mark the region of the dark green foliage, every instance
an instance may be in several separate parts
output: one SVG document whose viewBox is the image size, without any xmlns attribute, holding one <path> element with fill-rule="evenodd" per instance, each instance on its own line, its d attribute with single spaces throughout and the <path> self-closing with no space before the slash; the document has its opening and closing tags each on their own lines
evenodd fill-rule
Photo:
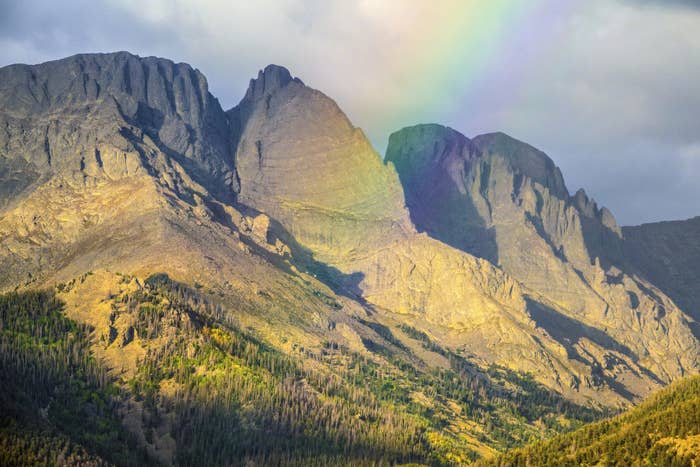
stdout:
<svg viewBox="0 0 700 467">
<path fill-rule="evenodd" d="M 561 432 L 571 428 L 561 426 L 557 420 L 560 415 L 576 426 L 602 418 L 606 413 L 569 402 L 560 395 L 546 388 L 527 375 L 520 374 L 502 367 L 492 366 L 485 373 L 463 357 L 434 343 L 427 334 L 410 326 L 401 325 L 400 329 L 410 337 L 421 342 L 422 347 L 445 357 L 450 361 L 451 370 L 434 370 L 426 374 L 404 369 L 408 374 L 415 387 L 431 387 L 436 398 L 457 401 L 465 415 L 487 427 L 489 439 L 483 439 L 500 450 L 519 445 L 532 439 L 533 433 L 529 433 L 524 427 L 540 420 L 551 433 Z"/>
<path fill-rule="evenodd" d="M 140 367 L 141 371 L 132 383 L 134 394 L 143 399 L 150 418 L 167 417 L 178 446 L 177 461 L 182 464 L 224 465 L 247 459 L 257 464 L 322 463 L 378 462 L 391 463 L 419 460 L 427 456 L 421 439 L 424 428 L 413 419 L 383 407 L 371 394 L 358 385 L 349 387 L 335 375 L 305 368 L 302 362 L 277 351 L 231 323 L 222 322 L 216 308 L 193 290 L 159 275 L 147 279 L 148 291 L 140 299 L 147 303 L 159 303 L 161 296 L 167 296 L 172 309 L 188 308 L 194 326 L 163 348 L 149 353 Z M 165 379 L 171 379 L 182 389 L 173 397 L 167 397 L 155 390 Z M 199 306 L 196 311 L 187 302 L 196 302 Z M 205 374 L 196 369 L 207 367 Z"/>
<path fill-rule="evenodd" d="M 362 319 L 358 319 L 362 324 L 370 328 L 385 340 L 398 348 L 403 350 L 407 350 L 404 344 L 396 338 L 388 327 L 377 322 L 367 321 Z"/>
<path fill-rule="evenodd" d="M 410 337 L 421 342 L 422 347 L 427 350 L 437 353 L 443 356 L 447 356 L 447 353 L 444 349 L 432 342 L 428 335 L 421 331 L 413 327 L 408 325 L 403 324 L 398 327 Z"/>
<path fill-rule="evenodd" d="M 61 313 L 62 305 L 52 293 L 40 291 L 0 295 L 0 373 L 2 381 L 0 388 L 0 439 L 3 445 L 3 455 L 9 463 L 33 463 L 42 459 L 58 459 L 59 454 L 77 459 L 95 460 L 101 458 L 121 464 L 138 464 L 146 460 L 136 448 L 136 442 L 122 427 L 116 413 L 119 402 L 116 388 L 110 383 L 105 370 L 91 356 L 88 337 L 89 329 L 66 318 Z M 13 458 L 18 453 L 23 453 L 20 457 Z"/>
<path fill-rule="evenodd" d="M 0 429 L 0 465 L 7 466 L 63 465 L 101 466 L 108 465 L 103 459 L 91 454 L 82 446 L 73 442 L 68 438 L 59 434 L 47 432 L 27 431 L 14 425 Z"/>
<path fill-rule="evenodd" d="M 688 443 L 688 437 L 700 435 L 700 377 L 694 376 L 663 390 L 638 407 L 618 417 L 588 425 L 576 431 L 509 452 L 494 459 L 480 462 L 483 466 L 570 465 L 618 465 L 679 466 L 692 465 L 700 459 L 700 439 Z M 670 447 L 675 441 L 686 448 L 678 451 Z M 671 442 L 661 441 L 665 438 L 672 438 Z"/>
</svg>

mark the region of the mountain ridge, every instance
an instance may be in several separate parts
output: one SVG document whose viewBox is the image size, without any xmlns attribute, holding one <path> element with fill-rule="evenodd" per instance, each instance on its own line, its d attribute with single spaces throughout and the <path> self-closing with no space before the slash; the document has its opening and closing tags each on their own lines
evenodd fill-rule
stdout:
<svg viewBox="0 0 700 467">
<path fill-rule="evenodd" d="M 164 274 L 217 302 L 226 318 L 257 331 L 266 344 L 335 375 L 332 366 L 315 357 L 339 348 L 365 357 L 409 387 L 410 371 L 429 373 L 454 366 L 485 374 L 495 368 L 527 376 L 569 401 L 597 409 L 626 407 L 681 375 L 699 370 L 696 320 L 675 305 L 670 293 L 645 279 L 644 265 L 628 265 L 623 234 L 609 211 L 599 207 L 582 192 L 570 195 L 557 165 L 542 151 L 499 132 L 469 139 L 457 131 L 430 123 L 394 132 L 384 161 L 333 100 L 275 64 L 260 70 L 238 105 L 225 111 L 209 90 L 204 76 L 188 65 L 120 53 L 70 57 L 0 83 L 0 149 L 0 259 L 7 269 L 0 277 L 0 290 L 74 284 L 61 294 L 70 317 L 95 328 L 93 339 L 116 332 L 120 338 L 94 349 L 117 375 L 120 368 L 136 371 L 134 356 L 163 351 L 164 346 L 129 330 L 140 309 L 131 307 L 120 321 L 109 322 L 114 295 L 126 300 L 150 278 Z M 468 442 L 470 449 L 493 450 L 498 442 L 451 425 L 450 444 Z M 444 401 L 411 394 L 416 407 L 440 406 L 440 413 L 466 423 L 440 393 Z M 162 428 L 151 449 L 168 451 L 171 441 Z M 519 426 L 533 434 L 536 417 Z M 692 267 L 681 274 L 692 285 Z M 663 251 L 671 265 L 679 260 Z"/>
<path fill-rule="evenodd" d="M 644 379 L 633 357 L 620 354 L 614 344 L 597 357 L 580 357 L 608 340 L 571 343 L 540 321 L 574 307 L 567 317 L 595 327 L 606 321 L 599 296 L 590 295 L 602 315 L 583 319 L 576 314 L 582 305 L 579 296 L 588 286 L 585 280 L 576 293 L 537 284 L 551 283 L 551 275 L 533 283 L 523 271 L 502 269 L 503 250 L 497 258 L 486 251 L 498 224 L 491 230 L 478 226 L 475 242 L 488 241 L 483 251 L 461 246 L 462 254 L 424 235 L 417 235 L 405 203 L 400 169 L 389 156 L 386 164 L 333 100 L 303 84 L 284 68 L 272 64 L 259 72 L 239 104 L 225 113 L 207 90 L 206 81 L 189 66 L 121 53 L 95 56 L 81 55 L 48 66 L 69 71 L 70 80 L 35 73 L 46 89 L 71 90 L 60 103 L 83 113 L 86 101 L 90 119 L 67 127 L 67 133 L 84 138 L 84 146 L 75 157 L 75 146 L 53 149 L 55 163 L 71 163 L 57 172 L 80 190 L 92 190 L 90 184 L 116 183 L 108 170 L 111 150 L 90 149 L 91 142 L 106 139 L 131 152 L 123 156 L 142 177 L 154 219 L 140 223 L 153 226 L 147 245 L 158 246 L 164 237 L 177 238 L 194 251 L 211 248 L 189 234 L 211 223 L 223 251 L 213 259 L 211 274 L 230 257 L 229 247 L 257 224 L 266 225 L 257 236 L 246 234 L 278 264 L 288 263 L 331 284 L 334 290 L 380 310 L 422 320 L 429 329 L 449 328 L 454 343 L 474 341 L 472 352 L 498 364 L 512 364 L 512 354 L 529 355 L 518 363 L 573 396 L 584 387 L 599 385 L 592 376 L 581 375 L 576 358 L 588 365 L 607 365 L 600 355 L 613 351 L 637 386 Z M 489 179 L 491 161 L 505 161 L 504 174 L 511 170 L 525 171 L 526 178 L 514 179 L 508 185 L 527 193 L 526 179 L 544 183 L 556 200 L 567 191 L 559 170 L 544 153 L 499 132 L 478 137 L 480 148 L 452 129 L 458 148 L 448 148 L 446 161 L 460 160 L 453 150 L 462 151 L 481 174 L 480 181 Z M 562 250 L 581 265 L 589 262 L 582 245 L 539 234 L 553 228 L 568 208 L 553 201 L 552 219 L 525 220 L 534 226 L 529 238 L 539 240 L 544 251 L 552 250 L 550 264 L 556 265 Z M 23 238 L 30 239 L 37 230 L 28 223 L 25 213 L 5 217 L 10 223 L 5 233 L 28 232 Z M 495 190 L 491 200 L 479 194 L 477 209 L 490 211 L 512 195 Z M 529 336 L 541 333 L 534 345 L 549 356 L 547 361 L 557 369 L 554 374 L 526 349 L 534 344 Z M 33 248 L 22 239 L 10 257 L 30 257 Z M 510 331 L 489 330 L 487 317 L 502 314 L 502 324 Z M 679 369 L 655 368 L 664 380 L 692 362 L 687 360 Z M 76 223 L 62 235 L 63 241 L 84 230 Z M 101 119 L 114 122 L 97 130 L 89 124 Z M 181 258 L 166 255 L 172 263 L 185 271 Z M 132 184 L 128 169 L 120 168 L 119 175 Z M 50 221 L 42 230 L 47 238 L 53 237 Z M 463 234 L 477 216 L 466 216 Z M 100 247 L 96 247 L 92 264 L 100 263 Z M 569 269 L 570 280 L 579 281 L 578 272 Z M 682 342 L 688 342 L 685 328 L 680 324 Z M 444 131 L 444 126 L 428 126 L 434 133 Z M 472 253 L 485 258 L 490 264 L 472 258 Z M 447 217 L 459 211 L 450 205 Z M 528 202 L 538 204 L 535 191 Z M 82 247 L 75 246 L 68 250 L 78 253 Z M 571 354 L 557 364 L 562 353 Z M 125 233 L 135 228 L 120 226 Z M 161 252 L 151 259 L 156 265 Z M 505 339 L 508 345 L 493 345 Z M 185 128 L 186 138 L 177 128 Z"/>
<path fill-rule="evenodd" d="M 603 462 L 611 464 L 625 464 L 645 463 L 652 465 L 694 465 L 700 456 L 700 421 L 698 414 L 700 391 L 700 379 L 696 376 L 686 378 L 673 384 L 650 397 L 639 406 L 619 416 L 584 427 L 574 432 L 492 458 L 477 462 L 476 465 L 550 465 L 591 465 Z"/>
<path fill-rule="evenodd" d="M 622 242 L 622 233 L 608 210 L 600 208 L 580 190 L 573 198 L 569 195 L 560 172 L 549 157 L 529 145 L 498 133 L 475 138 L 481 152 L 454 150 L 470 146 L 470 140 L 462 134 L 438 125 L 407 127 L 391 136 L 386 159 L 393 162 L 399 171 L 413 219 L 419 229 L 451 245 L 497 264 L 532 292 L 531 299 L 545 306 L 535 306 L 533 318 L 553 335 L 562 336 L 564 345 L 578 358 L 589 359 L 591 352 L 564 337 L 573 330 L 572 326 L 592 326 L 633 350 L 628 356 L 647 354 L 646 346 L 656 347 L 660 335 L 645 341 L 647 335 L 655 332 L 657 320 L 671 310 L 682 329 L 678 338 L 686 342 L 670 352 L 684 358 L 686 345 L 694 345 L 694 323 L 650 282 L 624 274 L 628 268 L 613 254 Z M 670 373 L 681 374 L 697 365 L 691 354 L 685 364 L 677 368 L 666 366 L 664 357 L 645 363 L 664 380 Z M 560 329 L 554 325 L 560 313 L 573 320 Z M 629 309 L 637 314 L 637 322 L 629 322 Z M 431 161 L 421 168 L 413 164 L 414 160 Z M 671 348 L 675 347 L 674 338 L 664 340 Z M 658 347 L 652 354 L 658 357 L 662 351 Z"/>
</svg>

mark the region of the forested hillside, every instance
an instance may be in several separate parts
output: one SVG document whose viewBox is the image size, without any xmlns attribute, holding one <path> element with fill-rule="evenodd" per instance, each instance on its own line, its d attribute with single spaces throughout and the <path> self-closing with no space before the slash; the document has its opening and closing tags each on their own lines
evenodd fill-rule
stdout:
<svg viewBox="0 0 700 467">
<path fill-rule="evenodd" d="M 621 416 L 586 426 L 576 431 L 534 444 L 525 448 L 518 449 L 493 459 L 479 462 L 480 466 L 507 466 L 548 465 L 554 466 L 607 465 L 690 466 L 700 461 L 700 376 L 693 376 L 676 383 L 660 392 L 636 408 Z"/>
<path fill-rule="evenodd" d="M 145 460 L 144 454 L 137 449 L 136 439 L 123 428 L 117 412 L 121 399 L 119 390 L 110 382 L 105 370 L 92 358 L 89 347 L 89 329 L 66 318 L 61 313 L 62 305 L 51 292 L 35 292 L 11 293 L 0 296 L 0 373 L 2 381 L 0 388 L 0 465 L 72 464 L 83 463 L 100 465 L 104 459 L 117 464 L 136 464 Z"/>
<path fill-rule="evenodd" d="M 437 465 L 469 462 L 490 449 L 501 450 L 596 419 L 602 413 L 571 404 L 532 381 L 497 367 L 483 373 L 459 356 L 436 345 L 425 333 L 403 325 L 403 342 L 387 327 L 369 320 L 364 323 L 376 331 L 377 339 L 364 343 L 372 351 L 364 356 L 329 341 L 320 354 L 301 348 L 296 356 L 286 355 L 239 326 L 226 310 L 197 290 L 158 274 L 147 278 L 139 291 L 111 296 L 112 322 L 127 318 L 131 324 L 127 333 L 118 334 L 114 328 L 94 329 L 64 317 L 62 302 L 50 291 L 11 293 L 0 296 L 0 372 L 6 382 L 0 389 L 2 409 L 2 464 L 7 465 L 72 462 L 128 464 L 159 463 L 222 465 L 246 459 L 255 463 L 275 464 L 420 463 Z M 132 376 L 116 378 L 93 356 L 95 348 L 124 343 L 137 338 L 148 349 Z M 419 370 L 412 362 L 408 342 L 447 358 L 452 369 Z M 78 285 L 84 277 L 57 287 L 63 293 Z"/>
</svg>

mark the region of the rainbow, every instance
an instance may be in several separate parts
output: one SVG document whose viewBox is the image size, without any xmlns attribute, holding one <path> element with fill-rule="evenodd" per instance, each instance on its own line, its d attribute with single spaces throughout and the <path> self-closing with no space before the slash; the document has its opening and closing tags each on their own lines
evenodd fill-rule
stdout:
<svg viewBox="0 0 700 467">
<path fill-rule="evenodd" d="M 555 47 L 559 36 L 564 30 L 564 22 L 574 8 L 575 2 L 571 0 L 459 0 L 434 3 L 430 10 L 421 10 L 406 23 L 416 33 L 403 35 L 400 49 L 405 57 L 395 68 L 394 74 L 402 91 L 400 95 L 387 95 L 391 102 L 383 102 L 385 111 L 379 110 L 375 121 L 393 125 L 394 129 L 428 121 L 447 124 L 466 132 L 508 128 L 466 128 L 464 120 L 465 108 L 478 112 L 488 103 L 481 94 L 486 84 L 496 76 L 508 76 L 508 83 L 499 88 L 499 96 L 488 95 L 491 103 L 495 98 L 502 102 L 516 103 L 521 99 L 527 99 L 527 71 L 530 67 L 547 66 L 544 58 L 549 48 Z"/>
</svg>

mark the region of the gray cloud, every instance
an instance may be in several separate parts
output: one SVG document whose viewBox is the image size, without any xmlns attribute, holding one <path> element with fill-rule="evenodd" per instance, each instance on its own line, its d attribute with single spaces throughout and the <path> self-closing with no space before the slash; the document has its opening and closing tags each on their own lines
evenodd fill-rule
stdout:
<svg viewBox="0 0 700 467">
<path fill-rule="evenodd" d="M 555 18 L 544 41 L 557 42 L 556 46 L 537 45 L 536 54 L 517 54 L 523 47 L 514 43 L 503 47 L 511 59 L 504 74 L 497 69 L 488 70 L 489 77 L 450 119 L 449 124 L 471 135 L 498 128 L 545 150 L 562 169 L 570 189 L 584 188 L 601 203 L 610 207 L 622 223 L 630 224 L 700 215 L 700 97 L 700 87 L 697 82 L 700 67 L 700 13 L 674 8 L 652 9 L 602 0 L 585 3 L 590 6 L 567 17 Z M 518 93 L 507 92 L 514 88 L 521 88 Z M 527 38 L 535 35 L 526 31 Z"/>
<path fill-rule="evenodd" d="M 334 97 L 355 123 L 364 129 L 380 152 L 384 149 L 388 134 L 401 126 L 432 121 L 448 124 L 469 135 L 501 129 L 548 152 L 561 167 L 571 190 L 582 186 L 601 203 L 610 207 L 623 224 L 700 215 L 700 86 L 696 83 L 700 69 L 700 1 L 592 0 L 583 3 L 542 0 L 540 9 L 493 28 L 500 31 L 483 58 L 478 48 L 460 47 L 460 41 L 469 41 L 468 31 L 455 30 L 446 66 L 408 67 L 426 57 L 411 55 L 436 41 L 452 13 L 470 2 L 442 0 L 437 4 L 424 0 L 358 2 L 285 0 L 248 2 L 164 0 L 69 0 L 58 2 L 48 0 L 0 1 L 0 65 L 19 62 L 35 63 L 81 52 L 127 50 L 143 55 L 157 55 L 192 64 L 207 75 L 211 89 L 226 108 L 236 104 L 245 91 L 249 78 L 269 62 L 284 65 L 310 85 Z M 435 85 L 416 87 L 417 81 Z M 461 61 L 469 66 L 447 66 Z M 436 48 L 435 55 L 447 52 Z"/>
<path fill-rule="evenodd" d="M 650 6 L 662 8 L 679 8 L 687 8 L 700 9 L 700 1 L 696 0 L 621 0 L 630 4 L 635 4 L 641 6 Z"/>
</svg>

